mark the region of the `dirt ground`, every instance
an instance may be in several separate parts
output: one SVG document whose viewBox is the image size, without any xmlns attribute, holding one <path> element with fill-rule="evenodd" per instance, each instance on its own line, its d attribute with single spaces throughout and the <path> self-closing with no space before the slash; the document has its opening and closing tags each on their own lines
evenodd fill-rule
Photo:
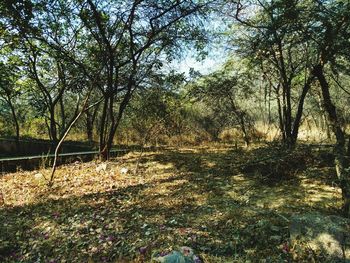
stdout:
<svg viewBox="0 0 350 263">
<path fill-rule="evenodd" d="M 248 149 L 224 145 L 213 146 L 175 149 L 171 148 L 157 152 L 147 152 L 140 157 L 140 153 L 134 152 L 112 160 L 104 165 L 97 160 L 89 163 L 76 163 L 59 167 L 53 187 L 48 188 L 43 177 L 47 177 L 50 170 L 45 170 L 7 174 L 0 178 L 0 185 L 5 204 L 0 207 L 0 262 L 151 262 L 152 254 L 185 245 L 194 249 L 204 262 L 308 262 L 317 261 L 318 256 L 306 250 L 296 259 L 293 253 L 295 249 L 289 245 L 289 217 L 295 214 L 313 211 L 327 215 L 340 213 L 341 195 L 332 164 L 332 155 L 328 150 L 304 145 L 292 153 L 272 145 L 257 145 Z M 134 172 L 139 161 L 138 172 Z"/>
</svg>

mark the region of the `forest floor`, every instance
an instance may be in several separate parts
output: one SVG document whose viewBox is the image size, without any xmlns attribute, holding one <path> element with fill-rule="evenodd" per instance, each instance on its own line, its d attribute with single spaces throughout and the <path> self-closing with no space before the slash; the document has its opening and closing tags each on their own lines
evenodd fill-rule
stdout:
<svg viewBox="0 0 350 263">
<path fill-rule="evenodd" d="M 0 184 L 5 203 L 0 208 L 0 262 L 150 262 L 153 253 L 185 245 L 194 249 L 204 262 L 282 262 L 296 259 L 289 244 L 288 218 L 295 214 L 313 211 L 326 215 L 340 213 L 341 197 L 332 163 L 332 156 L 327 150 L 302 146 L 292 153 L 271 145 L 257 145 L 249 149 L 237 148 L 217 144 L 216 146 L 173 149 L 144 153 L 140 159 L 140 153 L 134 152 L 109 161 L 105 168 L 98 160 L 87 163 L 76 163 L 59 167 L 52 188 L 47 188 L 41 174 L 47 176 L 51 170 L 25 171 L 5 175 L 0 178 Z M 134 173 L 139 159 L 138 173 Z"/>
</svg>

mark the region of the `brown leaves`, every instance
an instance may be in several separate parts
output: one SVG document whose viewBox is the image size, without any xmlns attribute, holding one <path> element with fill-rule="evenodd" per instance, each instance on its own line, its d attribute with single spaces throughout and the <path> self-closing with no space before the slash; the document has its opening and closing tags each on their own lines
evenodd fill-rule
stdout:
<svg viewBox="0 0 350 263">
<path fill-rule="evenodd" d="M 295 174 L 295 179 L 273 185 L 265 184 L 261 178 L 242 173 L 231 166 L 232 162 L 251 162 L 263 153 L 272 149 L 243 152 L 232 151 L 227 148 L 199 148 L 193 149 L 144 153 L 136 176 L 134 172 L 139 154 L 131 153 L 107 163 L 105 169 L 95 171 L 104 163 L 94 162 L 66 165 L 58 168 L 54 186 L 50 189 L 39 183 L 34 174 L 47 174 L 46 170 L 31 172 L 20 172 L 3 176 L 0 180 L 7 207 L 0 207 L 0 244 L 5 244 L 15 255 L 5 257 L 18 262 L 40 260 L 44 262 L 88 262 L 147 262 L 151 257 L 154 250 L 171 250 L 176 246 L 186 245 L 195 249 L 206 262 L 231 261 L 235 258 L 248 259 L 265 258 L 280 259 L 281 255 L 288 257 L 282 248 L 288 237 L 287 222 L 277 215 L 277 212 L 285 217 L 292 213 L 312 208 L 322 211 L 326 206 L 319 203 L 331 203 L 341 198 L 339 190 L 316 178 L 306 178 L 309 173 Z M 128 169 L 128 173 L 122 173 L 122 168 Z"/>
</svg>

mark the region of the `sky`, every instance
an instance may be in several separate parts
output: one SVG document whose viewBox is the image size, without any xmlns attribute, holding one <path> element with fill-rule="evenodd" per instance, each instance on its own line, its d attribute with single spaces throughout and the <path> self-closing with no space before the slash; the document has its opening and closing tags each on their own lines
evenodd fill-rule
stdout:
<svg viewBox="0 0 350 263">
<path fill-rule="evenodd" d="M 177 71 L 181 73 L 183 72 L 187 75 L 189 72 L 190 68 L 192 68 L 197 71 L 198 71 L 202 74 L 208 74 L 218 69 L 219 69 L 220 65 L 222 65 L 223 61 L 214 59 L 209 57 L 202 61 L 198 61 L 194 58 L 192 57 L 188 57 L 183 60 L 176 63 L 178 64 L 173 66 Z"/>
<path fill-rule="evenodd" d="M 195 51 L 189 52 L 188 51 L 188 55 L 180 59 L 174 61 L 169 65 L 169 69 L 172 69 L 180 73 L 185 73 L 187 76 L 191 68 L 199 72 L 204 75 L 212 72 L 219 69 L 223 65 L 225 61 L 228 56 L 227 50 L 221 45 L 211 45 L 210 49 L 209 49 L 207 57 L 203 60 L 197 60 Z"/>
<path fill-rule="evenodd" d="M 200 61 L 197 60 L 197 54 L 195 50 L 185 50 L 186 55 L 179 59 L 172 62 L 170 67 L 180 73 L 184 72 L 187 76 L 191 68 L 203 74 L 208 74 L 214 71 L 219 69 L 223 64 L 229 55 L 227 49 L 227 41 L 226 44 L 224 38 L 215 38 L 210 41 L 206 49 L 208 55 L 204 60 Z M 215 34 L 223 33 L 227 28 L 221 17 L 215 16 L 211 16 L 210 20 L 205 22 L 205 26 L 209 32 L 210 31 L 215 32 Z"/>
</svg>

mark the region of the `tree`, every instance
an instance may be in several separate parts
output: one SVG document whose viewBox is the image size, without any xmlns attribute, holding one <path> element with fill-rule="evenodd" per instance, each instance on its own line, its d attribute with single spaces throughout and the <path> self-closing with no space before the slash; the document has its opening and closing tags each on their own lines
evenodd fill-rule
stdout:
<svg viewBox="0 0 350 263">
<path fill-rule="evenodd" d="M 257 1 L 258 11 L 251 17 L 242 19 L 240 13 L 244 9 L 240 0 L 236 5 L 235 19 L 251 31 L 243 42 L 251 45 L 243 52 L 250 55 L 252 59 L 261 58 L 260 62 L 263 66 L 268 64 L 268 73 L 275 72 L 277 83 L 275 90 L 279 93 L 282 88 L 282 103 L 279 107 L 281 128 L 284 140 L 290 138 L 287 142 L 293 145 L 296 140 L 296 136 L 302 114 L 305 97 L 313 81 L 317 79 L 320 87 L 325 111 L 328 113 L 329 121 L 336 138 L 335 153 L 335 164 L 343 195 L 345 213 L 349 216 L 350 206 L 350 179 L 345 160 L 345 135 L 339 115 L 333 102 L 330 91 L 331 87 L 325 73 L 329 69 L 334 70 L 338 68 L 339 60 L 349 60 L 349 29 L 350 7 L 348 2 L 340 1 L 325 2 L 321 1 L 304 1 L 300 0 L 290 1 L 280 0 L 276 1 Z M 295 79 L 304 77 L 304 84 L 298 99 L 297 111 L 293 119 L 292 113 L 292 89 Z M 271 77 L 267 79 L 273 84 Z M 294 119 L 293 129 L 291 124 Z"/>
<path fill-rule="evenodd" d="M 113 143 L 113 139 L 124 112 L 135 91 L 154 68 L 161 67 L 160 57 L 166 55 L 170 57 L 179 41 L 190 39 L 199 32 L 190 28 L 196 25 L 196 20 L 191 21 L 190 16 L 199 11 L 205 5 L 199 1 L 171 1 L 167 2 L 157 1 L 134 1 L 127 3 L 118 4 L 111 2 L 107 5 L 99 5 L 89 0 L 81 6 L 79 15 L 86 29 L 91 35 L 91 41 L 95 42 L 97 50 L 93 53 L 97 54 L 95 62 L 98 69 L 98 77 L 94 77 L 103 81 L 97 85 L 104 98 L 100 123 L 99 135 L 100 151 L 103 158 L 107 159 Z M 110 10 L 121 10 L 112 16 Z"/>
<path fill-rule="evenodd" d="M 93 142 L 94 140 L 93 141 L 94 126 L 97 115 L 99 108 L 97 105 L 96 107 L 92 108 L 85 111 L 85 123 L 87 138 L 89 142 Z"/>
<path fill-rule="evenodd" d="M 3 99 L 10 109 L 15 129 L 15 136 L 17 152 L 20 152 L 19 138 L 20 140 L 20 128 L 16 106 L 16 101 L 21 92 L 19 84 L 20 74 L 22 63 L 20 55 L 16 53 L 16 46 L 20 41 L 17 35 L 13 33 L 12 28 L 3 17 L 7 17 L 11 13 L 10 9 L 12 5 L 18 5 L 20 11 L 23 15 L 22 17 L 18 16 L 14 16 L 12 20 L 25 25 L 30 18 L 30 7 L 26 1 L 18 1 L 17 3 L 13 1 L 5 1 L 0 3 L 0 53 L 1 57 L 0 64 L 0 97 Z"/>
<path fill-rule="evenodd" d="M 21 151 L 20 150 L 20 142 L 19 144 L 20 136 L 20 128 L 16 108 L 16 100 L 21 93 L 17 82 L 19 77 L 18 74 L 18 70 L 17 66 L 10 57 L 6 62 L 0 62 L 0 98 L 3 99 L 10 109 L 15 129 L 16 133 L 15 139 L 17 152 Z"/>
<path fill-rule="evenodd" d="M 39 47 L 35 46 L 31 42 L 28 46 L 27 57 L 28 61 L 27 65 L 28 75 L 35 83 L 37 89 L 33 90 L 35 94 L 39 93 L 43 105 L 39 105 L 43 110 L 48 112 L 47 118 L 49 121 L 49 135 L 55 146 L 65 130 L 67 122 L 67 118 L 63 101 L 64 101 L 64 95 L 71 89 L 79 89 L 78 85 L 82 82 L 78 75 L 74 75 L 66 70 L 67 66 L 64 62 L 59 60 L 54 54 L 50 54 L 50 49 L 46 49 L 42 45 L 40 49 L 45 51 L 39 52 Z M 60 124 L 58 121 L 57 110 L 59 108 L 60 112 L 59 116 L 61 117 Z M 79 101 L 79 96 L 76 97 Z"/>
<path fill-rule="evenodd" d="M 218 130 L 213 132 L 214 139 L 218 139 L 218 135 L 223 128 L 229 127 L 235 124 L 239 126 L 243 136 L 246 145 L 248 146 L 251 141 L 251 134 L 254 129 L 254 122 L 247 110 L 242 107 L 237 101 L 242 101 L 251 95 L 251 88 L 252 83 L 248 73 L 246 72 L 240 72 L 228 63 L 227 67 L 202 78 L 190 86 L 190 93 L 192 97 L 205 103 L 206 107 L 213 111 L 213 117 L 211 118 L 216 124 Z M 210 123 L 210 126 L 215 123 Z"/>
<path fill-rule="evenodd" d="M 154 69 L 160 69 L 165 58 L 171 60 L 184 44 L 195 39 L 200 41 L 203 35 L 200 29 L 202 25 L 199 16 L 204 14 L 204 9 L 210 1 L 163 1 L 157 0 L 113 1 L 106 1 L 100 2 L 91 0 L 66 2 L 62 1 L 25 1 L 17 2 L 9 0 L 3 4 L 3 10 L 4 19 L 10 24 L 15 35 L 25 41 L 22 51 L 27 57 L 29 75 L 36 83 L 41 96 L 40 101 L 44 103 L 49 112 L 50 132 L 53 141 L 57 142 L 57 126 L 61 127 L 62 132 L 67 125 L 64 104 L 64 94 L 75 87 L 74 80 L 93 87 L 104 99 L 99 117 L 99 138 L 100 150 L 102 158 L 107 159 L 113 143 L 114 136 L 127 106 L 132 97 L 135 90 L 145 82 L 149 73 Z M 55 116 L 57 108 L 60 108 L 61 122 Z"/>
<path fill-rule="evenodd" d="M 198 29 L 201 25 L 199 18 L 193 16 L 204 10 L 207 1 L 162 1 L 158 0 L 112 1 L 99 2 L 91 0 L 85 1 L 73 1 L 68 3 L 44 1 L 38 3 L 33 0 L 31 8 L 31 18 L 26 25 L 16 23 L 18 29 L 30 39 L 34 39 L 55 51 L 55 57 L 68 61 L 80 69 L 84 76 L 100 93 L 104 99 L 101 111 L 99 133 L 100 152 L 103 159 L 107 159 L 112 146 L 114 137 L 124 112 L 135 91 L 154 68 L 161 68 L 161 58 L 171 58 L 182 43 L 196 39 L 200 39 L 202 33 Z M 19 6 L 15 9 L 17 16 L 22 12 Z"/>
<path fill-rule="evenodd" d="M 2 5 L 2 21 L 12 39 L 16 40 L 14 47 L 15 52 L 21 55 L 24 66 L 21 68 L 22 78 L 30 78 L 35 84 L 31 92 L 31 97 L 34 98 L 32 104 L 49 122 L 49 135 L 54 145 L 56 145 L 65 132 L 67 126 L 70 124 L 77 114 L 79 103 L 79 94 L 85 87 L 86 81 L 81 77 L 83 76 L 77 67 L 75 67 L 57 48 L 63 46 L 70 50 L 75 47 L 78 36 L 74 34 L 70 37 L 72 32 L 68 22 L 64 18 L 69 17 L 69 11 L 62 0 L 55 3 L 51 3 L 44 1 L 15 1 L 7 0 Z M 69 116 L 65 107 L 68 100 L 64 96 L 69 93 L 69 97 L 73 96 L 77 98 L 76 105 L 72 108 L 74 109 Z M 53 14 L 52 12 L 57 6 L 59 13 Z"/>
<path fill-rule="evenodd" d="M 345 161 L 346 151 L 345 133 L 340 120 L 339 115 L 330 95 L 330 86 L 325 74 L 325 68 L 329 65 L 337 67 L 337 60 L 342 58 L 349 59 L 350 47 L 348 41 L 350 37 L 350 3 L 339 1 L 328 3 L 318 1 L 313 8 L 313 19 L 319 23 L 315 23 L 315 28 L 310 28 L 310 33 L 315 41 L 313 44 L 317 53 L 316 59 L 312 69 L 312 73 L 317 79 L 320 85 L 325 109 L 328 114 L 329 121 L 336 139 L 335 152 L 335 164 L 344 202 L 344 211 L 347 217 L 350 217 L 350 175 L 347 162 Z"/>
<path fill-rule="evenodd" d="M 302 15 L 305 11 L 305 7 L 303 1 L 290 1 L 278 0 L 276 1 L 253 1 L 253 4 L 247 2 L 247 7 L 238 1 L 234 15 L 235 19 L 239 22 L 240 28 L 244 29 L 246 33 L 238 39 L 239 45 L 239 52 L 261 68 L 264 80 L 269 84 L 269 88 L 275 92 L 279 116 L 279 125 L 282 136 L 282 141 L 289 147 L 294 147 L 297 140 L 299 128 L 302 120 L 302 116 L 305 99 L 314 80 L 313 74 L 311 74 L 309 57 L 312 51 L 310 50 L 307 36 L 301 31 L 306 18 Z M 250 8 L 252 4 L 257 10 L 250 16 L 243 16 L 241 14 L 245 8 Z M 294 115 L 292 109 L 296 109 Z"/>
</svg>

